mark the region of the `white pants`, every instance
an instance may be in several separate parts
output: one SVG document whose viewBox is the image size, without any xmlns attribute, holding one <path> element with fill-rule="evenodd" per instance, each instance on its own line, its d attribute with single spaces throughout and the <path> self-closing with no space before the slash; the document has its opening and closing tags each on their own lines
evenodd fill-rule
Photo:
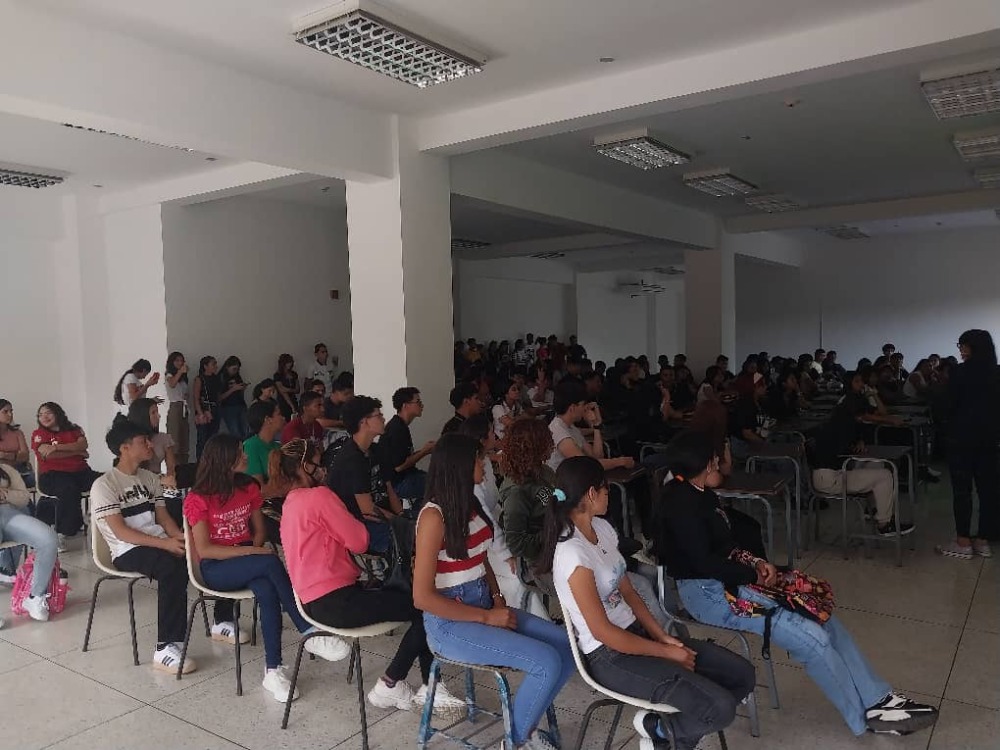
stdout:
<svg viewBox="0 0 1000 750">
<path fill-rule="evenodd" d="M 813 483 L 817 491 L 826 494 L 840 494 L 844 490 L 842 478 L 846 475 L 846 491 L 850 494 L 865 494 L 870 492 L 874 496 L 876 507 L 876 519 L 879 524 L 888 523 L 893 517 L 893 508 L 895 492 L 893 484 L 893 474 L 887 469 L 870 469 L 855 469 L 844 472 L 831 469 L 817 469 L 813 471 Z"/>
</svg>

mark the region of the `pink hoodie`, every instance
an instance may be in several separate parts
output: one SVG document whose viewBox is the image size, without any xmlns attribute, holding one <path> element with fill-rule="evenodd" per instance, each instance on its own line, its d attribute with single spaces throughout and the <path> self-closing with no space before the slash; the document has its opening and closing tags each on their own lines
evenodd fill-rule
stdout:
<svg viewBox="0 0 1000 750">
<path fill-rule="evenodd" d="M 354 584 L 357 580 L 358 569 L 348 553 L 363 553 L 370 543 L 367 528 L 349 512 L 340 498 L 329 488 L 321 486 L 308 489 L 297 489 L 290 492 L 283 505 L 280 531 L 288 571 L 293 587 L 303 603 L 311 602 L 332 591 Z"/>
</svg>

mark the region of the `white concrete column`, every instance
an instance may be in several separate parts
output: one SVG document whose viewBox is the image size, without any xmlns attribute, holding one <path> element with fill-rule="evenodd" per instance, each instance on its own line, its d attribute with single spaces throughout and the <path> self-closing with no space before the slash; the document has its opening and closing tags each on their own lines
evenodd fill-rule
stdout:
<svg viewBox="0 0 1000 750">
<path fill-rule="evenodd" d="M 418 152 L 404 123 L 397 123 L 395 161 L 398 174 L 391 179 L 374 182 L 347 181 L 347 202 L 352 331 L 356 392 L 381 398 L 387 414 L 391 412 L 391 394 L 405 384 L 421 389 L 426 407 L 424 417 L 412 426 L 415 442 L 435 436 L 452 411 L 447 398 L 454 381 L 452 366 L 453 329 L 450 209 L 450 183 L 447 159 Z"/>
<path fill-rule="evenodd" d="M 701 378 L 706 367 L 713 364 L 720 354 L 725 354 L 735 363 L 735 278 L 734 255 L 732 249 L 722 244 L 717 250 L 685 250 L 685 305 L 686 353 L 689 366 L 697 379 Z"/>
</svg>

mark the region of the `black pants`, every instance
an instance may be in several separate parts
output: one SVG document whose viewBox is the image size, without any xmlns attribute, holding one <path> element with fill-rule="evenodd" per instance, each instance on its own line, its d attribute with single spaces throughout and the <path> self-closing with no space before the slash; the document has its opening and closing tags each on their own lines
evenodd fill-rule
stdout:
<svg viewBox="0 0 1000 750">
<path fill-rule="evenodd" d="M 55 519 L 57 523 L 56 532 L 69 536 L 79 532 L 83 524 L 81 497 L 83 493 L 90 490 L 94 482 L 101 474 L 88 468 L 77 472 L 47 471 L 39 477 L 39 488 L 42 494 L 57 497 L 58 511 Z M 53 516 L 50 504 L 44 502 L 39 505 L 36 515 L 46 523 L 50 523 Z"/>
<path fill-rule="evenodd" d="M 196 459 L 200 458 L 205 445 L 209 439 L 219 432 L 221 424 L 221 418 L 218 414 L 217 408 L 212 411 L 213 418 L 212 421 L 206 424 L 196 424 Z"/>
<path fill-rule="evenodd" d="M 681 638 L 685 645 L 697 652 L 694 673 L 677 663 L 663 658 L 623 654 L 603 646 L 584 657 L 591 675 L 597 682 L 613 691 L 652 702 L 671 705 L 681 712 L 664 718 L 672 723 L 678 750 L 693 750 L 702 736 L 725 729 L 734 720 L 737 706 L 755 687 L 755 671 L 753 665 L 742 657 L 714 643 L 693 639 Z M 636 624 L 630 630 L 642 635 L 642 629 Z"/>
<path fill-rule="evenodd" d="M 433 656 L 427 643 L 422 612 L 414 608 L 411 594 L 398 590 L 366 590 L 355 584 L 328 593 L 317 599 L 304 605 L 309 616 L 324 624 L 339 628 L 357 628 L 388 621 L 410 621 L 411 625 L 401 640 L 396 653 L 385 673 L 390 680 L 405 679 L 414 661 L 419 659 L 420 670 L 423 684 L 427 683 Z"/>
<path fill-rule="evenodd" d="M 972 518 L 973 508 L 972 493 L 974 485 L 979 499 L 979 515 L 976 536 L 992 541 L 1000 541 L 1000 468 L 997 447 L 990 445 L 971 447 L 950 445 L 948 455 L 953 497 L 953 505 L 957 536 L 972 537 Z"/>
<path fill-rule="evenodd" d="M 187 593 L 188 577 L 185 559 L 157 548 L 141 546 L 132 549 L 114 559 L 113 564 L 120 571 L 140 573 L 158 582 L 158 643 L 183 642 L 186 634 Z"/>
</svg>

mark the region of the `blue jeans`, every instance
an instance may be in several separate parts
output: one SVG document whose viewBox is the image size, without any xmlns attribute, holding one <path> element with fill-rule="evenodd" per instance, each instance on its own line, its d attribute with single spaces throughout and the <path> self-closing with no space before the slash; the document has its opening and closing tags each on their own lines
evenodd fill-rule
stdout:
<svg viewBox="0 0 1000 750">
<path fill-rule="evenodd" d="M 516 630 L 509 630 L 478 623 L 446 620 L 425 612 L 424 620 L 428 643 L 433 652 L 445 658 L 475 664 L 509 667 L 523 672 L 525 676 L 512 701 L 512 734 L 514 742 L 519 745 L 525 743 L 561 689 L 574 673 L 576 669 L 565 628 L 516 609 Z M 481 578 L 472 582 L 441 590 L 441 595 L 481 609 L 492 609 L 492 601 L 486 578 Z"/>
<path fill-rule="evenodd" d="M 54 529 L 10 504 L 0 504 L 0 541 L 22 543 L 34 549 L 35 555 L 31 592 L 31 596 L 44 596 L 48 591 L 54 566 L 57 558 L 58 538 Z M 9 570 L 15 570 L 16 561 L 13 549 L 5 549 L 0 554 L 0 566 Z"/>
<path fill-rule="evenodd" d="M 249 427 L 247 419 L 247 408 L 245 404 L 237 404 L 235 405 L 223 405 L 219 407 L 222 422 L 226 427 L 228 433 L 238 438 L 242 441 L 249 435 Z"/>
<path fill-rule="evenodd" d="M 424 494 L 426 481 L 426 473 L 418 469 L 410 469 L 400 481 L 394 484 L 394 489 L 399 498 L 405 498 L 422 502 L 424 498 Z"/>
<path fill-rule="evenodd" d="M 824 626 L 782 608 L 772 618 L 772 642 L 788 651 L 792 658 L 803 664 L 809 675 L 838 710 L 853 733 L 858 736 L 866 732 L 866 709 L 882 701 L 891 691 L 891 687 L 877 675 L 857 646 L 848 631 L 834 615 Z M 763 635 L 764 617 L 742 617 L 733 613 L 725 597 L 723 585 L 719 581 L 707 579 L 683 579 L 677 581 L 678 591 L 685 608 L 698 622 Z M 738 593 L 741 598 L 773 606 L 772 601 L 745 586 L 741 586 Z"/>
<path fill-rule="evenodd" d="M 285 610 L 300 633 L 306 632 L 310 627 L 298 611 L 289 577 L 282 563 L 276 556 L 269 554 L 257 554 L 221 560 L 201 560 L 201 570 L 204 581 L 208 587 L 221 591 L 232 591 L 248 588 L 255 594 L 260 608 L 260 624 L 264 642 L 266 668 L 274 668 L 282 664 L 281 645 L 282 618 L 281 609 Z"/>
</svg>

